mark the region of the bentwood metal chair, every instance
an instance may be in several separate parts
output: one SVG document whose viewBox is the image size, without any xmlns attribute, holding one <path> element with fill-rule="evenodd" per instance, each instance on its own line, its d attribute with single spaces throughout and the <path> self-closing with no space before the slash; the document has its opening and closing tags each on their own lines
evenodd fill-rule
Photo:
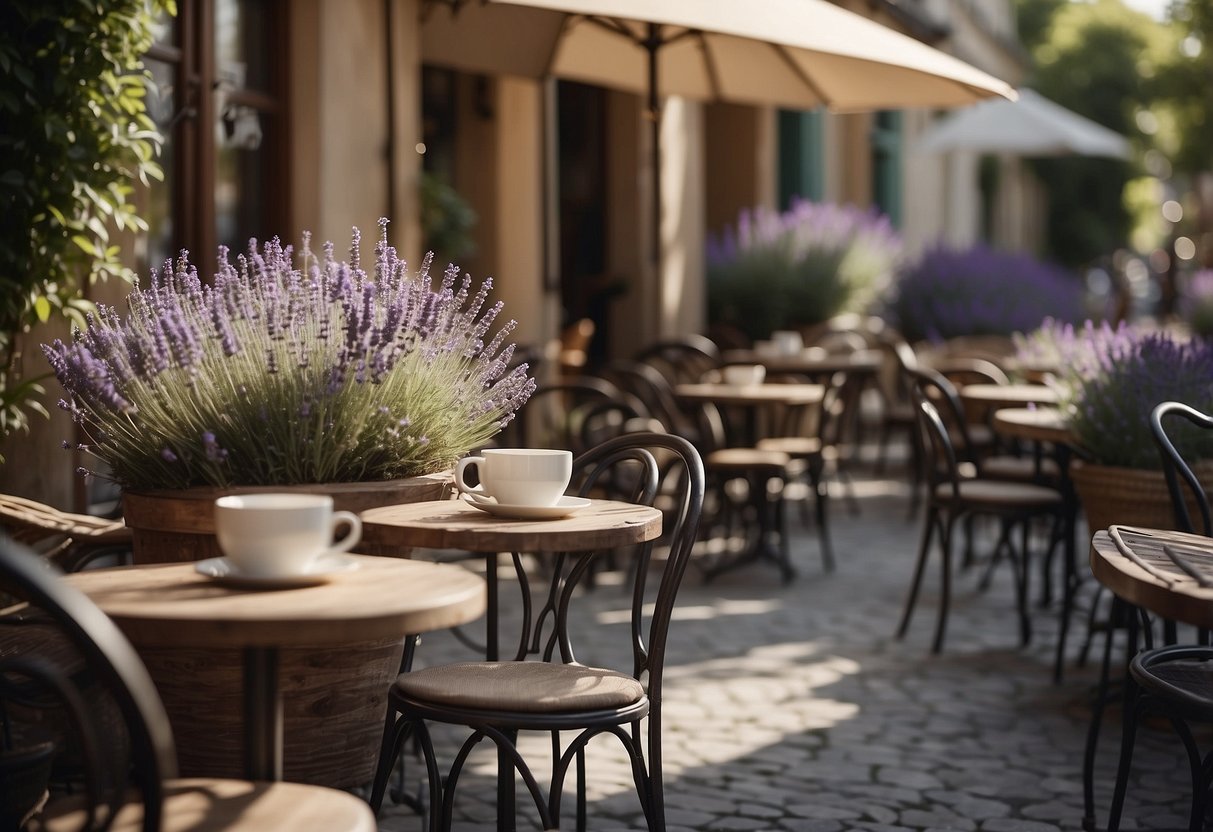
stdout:
<svg viewBox="0 0 1213 832">
<path fill-rule="evenodd" d="M 533 635 L 516 661 L 468 662 L 437 666 L 402 674 L 392 687 L 379 764 L 371 794 L 371 806 L 378 811 L 391 767 L 406 736 L 416 734 L 427 768 L 431 830 L 451 829 L 457 788 L 468 756 L 481 741 L 488 739 L 497 747 L 499 764 L 513 769 L 503 780 L 499 770 L 498 816 L 508 819 L 513 812 L 514 770 L 520 775 L 545 830 L 560 828 L 562 796 L 570 767 L 576 765 L 578 790 L 576 811 L 577 829 L 586 829 L 585 746 L 598 735 L 612 735 L 626 747 L 641 807 L 650 830 L 665 829 L 661 736 L 662 683 L 667 634 L 675 600 L 696 537 L 704 495 L 704 471 L 698 454 L 686 439 L 666 434 L 644 433 L 616 437 L 576 459 L 574 481 L 580 494 L 589 494 L 603 483 L 630 483 L 630 502 L 667 507 L 663 558 L 653 558 L 653 543 L 638 546 L 632 578 L 630 625 L 622 633 L 631 660 L 625 669 L 593 667 L 578 663 L 572 625 L 578 618 L 580 593 L 576 592 L 595 554 L 566 555 L 558 559 L 546 603 L 530 619 Z M 549 732 L 552 740 L 552 773 L 546 791 L 515 745 L 519 731 Z M 427 723 L 462 725 L 470 732 L 443 778 Z"/>
<path fill-rule="evenodd" d="M 1205 810 L 1213 777 L 1213 749 L 1201 755 L 1191 724 L 1213 725 L 1213 648 L 1205 645 L 1170 645 L 1151 649 L 1149 627 L 1143 627 L 1148 647 L 1132 658 L 1126 683 L 1121 749 L 1116 782 L 1107 828 L 1111 832 L 1119 828 L 1132 760 L 1137 726 L 1146 716 L 1157 715 L 1167 718 L 1182 741 L 1189 762 L 1192 793 L 1188 830 L 1196 832 L 1204 828 Z M 1177 424 L 1172 430 L 1213 430 L 1213 417 L 1178 402 L 1165 402 L 1157 406 L 1151 414 L 1151 428 L 1160 453 L 1174 511 L 1177 531 L 1193 532 L 1192 509 L 1199 511 L 1201 532 L 1208 537 L 1213 531 L 1208 500 L 1203 486 L 1176 448 L 1164 424 L 1171 417 L 1180 417 L 1190 424 Z M 1130 614 L 1130 643 L 1134 644 L 1138 619 Z"/>
<path fill-rule="evenodd" d="M 698 382 L 706 372 L 719 368 L 722 364 L 719 349 L 715 343 L 705 336 L 694 334 L 688 334 L 675 339 L 657 342 L 640 351 L 636 356 L 636 360 L 655 366 L 672 384 Z"/>
<path fill-rule="evenodd" d="M 922 388 L 917 386 L 913 392 L 924 441 L 926 475 L 929 485 L 926 504 L 926 516 L 914 574 L 897 634 L 899 639 L 905 636 L 913 613 L 934 537 L 938 533 L 941 565 L 941 594 L 932 651 L 937 653 L 942 650 L 951 598 L 952 580 L 952 538 L 956 521 L 972 515 L 993 516 L 1001 523 L 994 555 L 1005 554 L 1013 566 L 1021 644 L 1028 644 L 1031 631 L 1027 605 L 1029 522 L 1040 517 L 1055 519 L 1060 515 L 1061 495 L 1053 489 L 1025 483 L 1003 482 L 963 476 L 950 433 L 934 404 L 928 400 Z M 1018 553 L 1010 540 L 1015 526 L 1022 528 L 1022 540 Z"/>
<path fill-rule="evenodd" d="M 374 832 L 374 817 L 363 802 L 345 792 L 298 784 L 209 779 L 175 780 L 176 756 L 166 714 L 143 664 L 117 627 L 86 597 L 63 582 L 52 565 L 10 539 L 0 538 L 0 772 L 0 823 L 5 829 L 30 828 L 61 830 L 171 832 L 217 830 L 290 830 L 294 832 Z"/>
</svg>

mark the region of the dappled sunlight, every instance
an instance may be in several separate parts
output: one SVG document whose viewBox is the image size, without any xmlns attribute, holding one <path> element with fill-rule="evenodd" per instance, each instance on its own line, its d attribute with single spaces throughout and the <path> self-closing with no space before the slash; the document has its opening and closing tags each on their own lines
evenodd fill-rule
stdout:
<svg viewBox="0 0 1213 832">
<path fill-rule="evenodd" d="M 752 615 L 760 615 L 777 611 L 783 607 L 783 600 L 773 599 L 760 600 L 756 599 L 718 599 L 712 603 L 692 605 L 676 606 L 672 614 L 672 621 L 710 620 L 723 616 Z M 630 620 L 630 609 L 625 609 L 601 611 L 596 619 L 600 625 L 610 625 L 627 624 Z M 645 604 L 645 615 L 651 615 L 653 604 Z"/>
<path fill-rule="evenodd" d="M 715 658 L 665 668 L 664 717 L 665 768 L 668 779 L 699 767 L 726 764 L 735 760 L 767 753 L 796 735 L 827 730 L 860 714 L 859 704 L 835 699 L 820 693 L 861 672 L 860 662 L 827 652 L 822 642 L 805 641 L 756 646 L 740 655 Z M 596 800 L 633 793 L 626 754 L 616 740 L 606 736 L 590 743 L 586 761 L 594 774 L 589 785 L 589 799 Z M 550 740 L 543 734 L 523 732 L 518 741 L 525 757 L 533 763 L 550 759 Z M 496 761 L 490 745 L 485 744 L 469 759 L 469 771 L 486 778 L 495 777 Z M 725 723 L 718 719 L 722 703 L 735 713 Z M 762 602 L 722 602 L 722 607 L 748 607 Z M 537 766 L 541 783 L 549 771 L 545 762 Z M 685 731 L 687 725 L 703 725 L 702 730 Z"/>
</svg>

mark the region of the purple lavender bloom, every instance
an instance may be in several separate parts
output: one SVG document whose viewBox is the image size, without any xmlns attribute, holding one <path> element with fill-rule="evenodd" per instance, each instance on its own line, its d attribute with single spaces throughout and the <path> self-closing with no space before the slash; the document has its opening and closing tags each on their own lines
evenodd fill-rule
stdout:
<svg viewBox="0 0 1213 832">
<path fill-rule="evenodd" d="M 900 275 L 891 311 L 894 325 L 910 340 L 927 339 L 937 341 L 964 335 L 1006 335 L 1034 330 L 1047 316 L 1066 323 L 1083 319 L 1083 288 L 1077 277 L 1056 266 L 1038 261 L 1026 254 L 1001 252 L 979 245 L 962 251 L 940 247 L 927 251 L 917 263 Z"/>
<path fill-rule="evenodd" d="M 260 246 L 255 239 L 233 262 L 222 248 L 212 281 L 204 284 L 184 253 L 152 274 L 147 286 L 130 293 L 125 317 L 104 308 L 72 342 L 43 345 L 48 362 L 69 393 L 62 405 L 95 441 L 88 451 L 107 462 L 119 483 L 143 488 L 361 480 L 399 477 L 441 470 L 463 453 L 486 442 L 527 398 L 535 386 L 523 367 L 510 369 L 512 321 L 492 331 L 501 305 L 485 310 L 491 286 L 487 281 L 476 289 L 453 268 L 433 287 L 428 256 L 413 274 L 387 243 L 384 220 L 372 270 L 363 270 L 358 235 L 351 244 L 351 263 L 339 263 L 329 242 L 318 261 L 307 236 L 298 252 L 274 238 Z M 409 418 L 392 424 L 386 441 L 382 424 L 407 411 Z M 325 427 L 300 424 L 313 419 L 320 407 Z M 170 471 L 166 451 L 180 457 Z M 214 425 L 199 440 L 198 424 Z"/>
<path fill-rule="evenodd" d="M 782 214 L 763 208 L 742 211 L 735 225 L 707 242 L 708 312 L 712 321 L 733 324 L 754 338 L 764 338 L 774 329 L 800 326 L 825 320 L 843 311 L 860 311 L 872 301 L 892 276 L 901 257 L 902 243 L 887 217 L 873 211 L 825 203 L 814 203 L 798 199 Z"/>
<path fill-rule="evenodd" d="M 1165 401 L 1179 401 L 1205 412 L 1213 412 L 1213 343 L 1206 339 L 1183 340 L 1168 332 L 1147 332 L 1130 328 L 1088 325 L 1075 333 L 1073 342 L 1063 343 L 1062 354 L 1076 360 L 1066 372 L 1064 382 L 1069 385 L 1063 404 L 1070 414 L 1069 424 L 1088 457 L 1101 464 L 1148 469 L 1158 468 L 1161 462 L 1152 438 L 1149 419 L 1154 408 Z M 1175 425 L 1168 434 L 1186 460 L 1213 458 L 1213 435 L 1185 422 Z"/>
</svg>

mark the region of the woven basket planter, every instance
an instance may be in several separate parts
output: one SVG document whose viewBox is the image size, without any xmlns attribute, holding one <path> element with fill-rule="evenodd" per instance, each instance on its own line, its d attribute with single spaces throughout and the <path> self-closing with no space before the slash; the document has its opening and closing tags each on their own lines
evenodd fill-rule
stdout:
<svg viewBox="0 0 1213 832">
<path fill-rule="evenodd" d="M 1172 530 L 1176 524 L 1165 476 L 1161 470 L 1134 469 L 1075 461 L 1071 468 L 1072 480 L 1085 512 L 1090 533 L 1105 529 L 1112 525 L 1129 525 Z M 1193 466 L 1197 477 L 1203 484 L 1213 483 L 1213 463 L 1206 461 Z M 1199 511 L 1189 497 L 1188 508 L 1194 523 L 1199 523 Z"/>
<path fill-rule="evenodd" d="M 279 653 L 279 674 L 284 710 L 284 777 L 288 780 L 346 789 L 370 782 L 381 736 L 388 688 L 398 673 L 403 644 L 402 638 L 312 649 L 304 647 L 283 648 Z M 181 776 L 243 776 L 243 658 L 240 649 L 156 648 L 139 650 L 166 706 L 175 737 Z M 400 480 L 381 482 L 229 489 L 202 488 L 160 492 L 127 492 L 123 500 L 125 520 L 133 532 L 134 559 L 138 563 L 189 562 L 222 555 L 214 538 L 213 501 L 229 493 L 285 492 L 322 493 L 333 496 L 336 509 L 358 512 L 374 507 L 443 499 L 451 494 L 450 472 Z M 408 550 L 383 551 L 368 544 L 354 547 L 360 554 L 408 556 Z"/>
</svg>

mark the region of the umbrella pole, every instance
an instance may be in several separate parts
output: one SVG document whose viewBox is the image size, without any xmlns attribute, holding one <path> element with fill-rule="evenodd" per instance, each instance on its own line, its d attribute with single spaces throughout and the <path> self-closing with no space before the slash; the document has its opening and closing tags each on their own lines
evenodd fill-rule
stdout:
<svg viewBox="0 0 1213 832">
<path fill-rule="evenodd" d="M 660 110 L 658 94 L 658 51 L 661 45 L 659 25 L 649 22 L 647 36 L 642 43 L 648 54 L 648 84 L 647 117 L 650 121 L 652 168 L 651 258 L 656 291 L 660 297 L 662 243 L 661 238 L 661 214 L 662 208 L 661 185 Z"/>
</svg>

